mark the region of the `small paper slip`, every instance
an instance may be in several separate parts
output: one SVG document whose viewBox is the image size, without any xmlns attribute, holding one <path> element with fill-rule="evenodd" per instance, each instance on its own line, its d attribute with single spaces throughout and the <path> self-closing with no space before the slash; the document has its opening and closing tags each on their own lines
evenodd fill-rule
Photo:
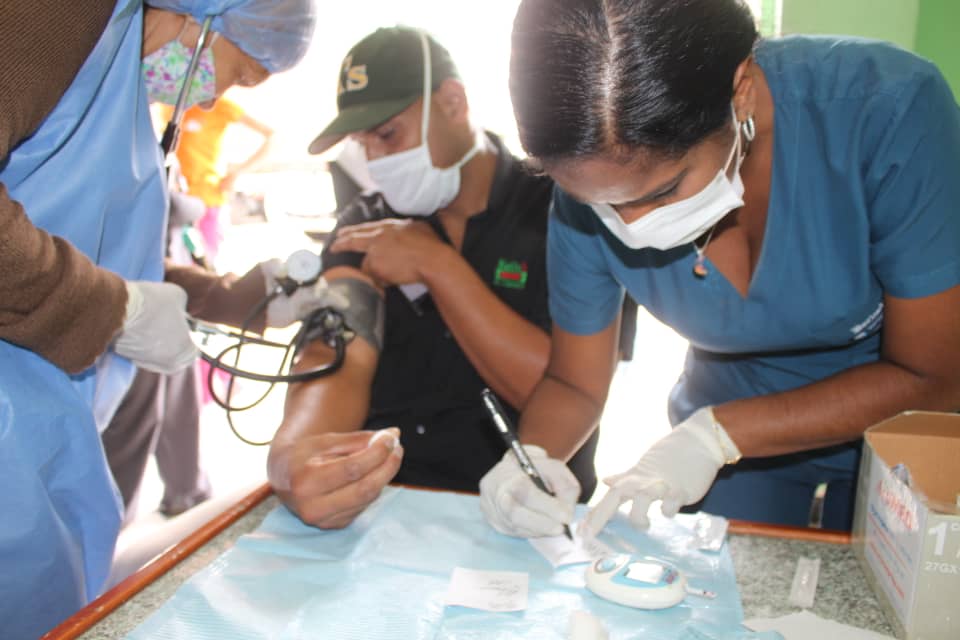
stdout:
<svg viewBox="0 0 960 640">
<path fill-rule="evenodd" d="M 808 640 L 812 638 L 828 638 L 832 640 L 893 640 L 889 636 L 867 630 L 857 628 L 830 620 L 821 618 L 808 611 L 803 611 L 776 618 L 757 618 L 744 621 L 743 625 L 754 631 L 776 631 L 782 635 L 785 640 Z"/>
<path fill-rule="evenodd" d="M 591 562 L 601 557 L 614 554 L 613 550 L 605 544 L 597 539 L 584 539 L 574 532 L 574 540 L 572 541 L 562 535 L 558 536 L 527 539 L 530 544 L 555 568 L 567 565 Z"/>
<path fill-rule="evenodd" d="M 455 605 L 495 612 L 521 611 L 527 608 L 528 594 L 529 574 L 522 572 L 498 571 L 486 571 L 455 567 L 452 574 L 445 601 L 447 605 Z"/>
</svg>

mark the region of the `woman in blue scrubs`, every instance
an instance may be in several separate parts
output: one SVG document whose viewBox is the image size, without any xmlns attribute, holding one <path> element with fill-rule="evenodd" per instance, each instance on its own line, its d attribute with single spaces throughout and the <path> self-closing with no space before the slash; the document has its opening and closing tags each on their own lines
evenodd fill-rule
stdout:
<svg viewBox="0 0 960 640">
<path fill-rule="evenodd" d="M 610 490 L 585 521 L 585 532 L 597 532 L 623 502 L 632 501 L 634 522 L 643 527 L 650 502 L 660 500 L 667 516 L 688 505 L 733 518 L 805 526 L 815 486 L 828 483 L 823 525 L 837 530 L 850 528 L 862 434 L 869 425 L 907 409 L 960 410 L 960 110 L 948 86 L 934 64 L 886 43 L 849 38 L 799 37 L 759 40 L 750 10 L 741 0 L 523 0 L 514 25 L 510 85 L 521 141 L 528 153 L 557 183 L 549 232 L 550 307 L 554 325 L 551 362 L 520 422 L 521 439 L 563 459 L 576 448 L 600 417 L 612 375 L 620 305 L 625 291 L 690 342 L 683 372 L 668 400 L 673 429 L 631 468 L 607 480 Z M 502 496 L 503 511 L 515 519 L 568 517 L 570 511 L 550 498 Z"/>
</svg>

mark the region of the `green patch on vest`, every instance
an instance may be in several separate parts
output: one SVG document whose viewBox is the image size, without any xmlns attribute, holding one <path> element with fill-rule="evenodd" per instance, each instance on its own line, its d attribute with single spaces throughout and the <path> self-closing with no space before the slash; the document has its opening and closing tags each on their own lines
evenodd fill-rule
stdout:
<svg viewBox="0 0 960 640">
<path fill-rule="evenodd" d="M 527 264 L 525 262 L 513 261 L 501 258 L 496 266 L 493 283 L 494 285 L 506 288 L 517 289 L 524 289 L 528 278 Z"/>
</svg>

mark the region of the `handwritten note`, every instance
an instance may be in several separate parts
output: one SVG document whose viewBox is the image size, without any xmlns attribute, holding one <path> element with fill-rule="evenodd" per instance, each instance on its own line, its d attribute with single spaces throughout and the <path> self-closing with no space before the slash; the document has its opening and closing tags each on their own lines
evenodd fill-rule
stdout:
<svg viewBox="0 0 960 640">
<path fill-rule="evenodd" d="M 495 612 L 521 611 L 527 608 L 529 576 L 526 572 L 486 571 L 455 567 L 452 574 L 445 600 L 447 605 L 455 605 Z"/>
<path fill-rule="evenodd" d="M 581 563 L 589 563 L 600 557 L 615 554 L 611 548 L 596 538 L 590 539 L 584 539 L 575 532 L 573 542 L 564 536 L 530 538 L 528 542 L 556 568 L 563 566 Z"/>
</svg>

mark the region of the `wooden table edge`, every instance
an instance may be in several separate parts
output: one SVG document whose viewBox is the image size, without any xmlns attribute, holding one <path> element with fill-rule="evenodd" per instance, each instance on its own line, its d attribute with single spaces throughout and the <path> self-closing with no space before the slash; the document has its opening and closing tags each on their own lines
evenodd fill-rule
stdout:
<svg viewBox="0 0 960 640">
<path fill-rule="evenodd" d="M 130 576 L 94 600 L 57 626 L 42 636 L 41 640 L 70 640 L 76 638 L 170 570 L 234 523 L 272 494 L 272 489 L 268 483 L 264 483 L 232 506 L 168 549 Z"/>
<path fill-rule="evenodd" d="M 771 524 L 740 520 L 729 520 L 729 533 L 740 535 L 748 535 L 800 541 L 816 542 L 836 544 L 851 544 L 851 533 L 843 531 Z"/>
</svg>

